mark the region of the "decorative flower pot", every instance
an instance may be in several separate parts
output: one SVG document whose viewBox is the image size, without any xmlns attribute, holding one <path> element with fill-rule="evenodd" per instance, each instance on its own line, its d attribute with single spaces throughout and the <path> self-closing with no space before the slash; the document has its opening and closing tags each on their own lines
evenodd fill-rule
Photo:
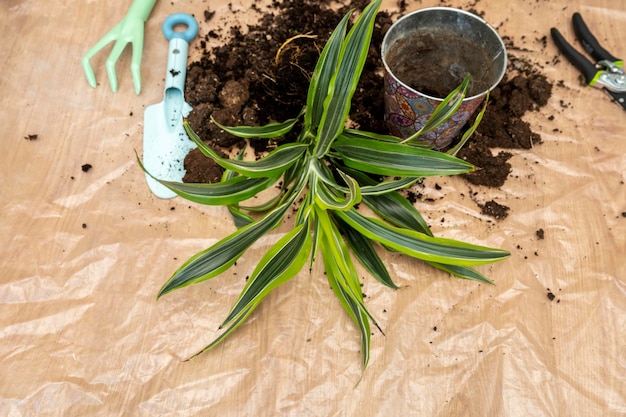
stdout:
<svg viewBox="0 0 626 417">
<path fill-rule="evenodd" d="M 422 127 L 435 109 L 451 91 L 460 85 L 467 73 L 472 77 L 466 96 L 457 112 L 447 121 L 436 129 L 420 137 L 424 141 L 432 143 L 437 149 L 446 148 L 483 101 L 488 91 L 496 86 L 505 74 L 507 57 L 504 43 L 494 28 L 481 18 L 471 13 L 452 8 L 436 7 L 421 9 L 404 16 L 394 23 L 385 35 L 382 45 L 382 57 L 385 68 L 385 119 L 391 134 L 404 138 L 409 137 Z"/>
</svg>

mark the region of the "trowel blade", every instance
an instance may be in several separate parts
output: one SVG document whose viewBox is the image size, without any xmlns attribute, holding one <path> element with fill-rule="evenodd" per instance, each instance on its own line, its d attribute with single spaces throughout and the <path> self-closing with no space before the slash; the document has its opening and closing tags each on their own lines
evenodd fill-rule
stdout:
<svg viewBox="0 0 626 417">
<path fill-rule="evenodd" d="M 143 161 L 146 170 L 154 177 L 163 180 L 181 182 L 186 172 L 184 166 L 184 160 L 187 154 L 197 146 L 188 138 L 183 126 L 183 116 L 187 116 L 191 107 L 180 98 L 182 102 L 172 106 L 172 99 L 147 107 L 144 114 Z M 149 187 L 155 196 L 163 199 L 174 198 L 176 194 L 146 173 L 146 179 Z"/>
</svg>

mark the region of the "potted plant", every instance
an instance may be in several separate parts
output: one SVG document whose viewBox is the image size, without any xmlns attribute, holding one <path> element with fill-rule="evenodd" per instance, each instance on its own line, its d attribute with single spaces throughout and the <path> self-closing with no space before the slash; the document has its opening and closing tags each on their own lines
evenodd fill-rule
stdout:
<svg viewBox="0 0 626 417">
<path fill-rule="evenodd" d="M 185 121 L 186 131 L 202 152 L 226 169 L 221 182 L 213 184 L 194 184 L 159 181 L 185 199 L 203 204 L 228 206 L 238 228 L 235 232 L 193 256 L 180 267 L 160 289 L 159 297 L 183 287 L 210 279 L 229 269 L 260 237 L 276 228 L 292 209 L 297 208 L 292 229 L 281 237 L 260 259 L 222 325 L 224 332 L 197 354 L 204 352 L 220 343 L 246 320 L 272 290 L 291 279 L 320 256 L 329 283 L 344 309 L 360 331 L 363 367 L 369 362 L 370 325 L 378 326 L 365 306 L 353 256 L 379 281 L 390 288 L 397 288 L 376 251 L 381 248 L 399 252 L 422 260 L 457 277 L 491 283 L 488 279 L 471 267 L 505 259 L 509 252 L 434 236 L 422 216 L 398 191 L 411 185 L 423 177 L 467 173 L 475 169 L 472 165 L 449 154 L 428 149 L 417 142 L 406 143 L 400 138 L 345 128 L 353 94 L 360 76 L 369 47 L 374 21 L 382 0 L 375 0 L 368 5 L 348 31 L 350 14 L 344 16 L 322 50 L 309 86 L 306 104 L 299 116 L 281 123 L 270 123 L 264 126 L 220 127 L 232 134 L 245 139 L 278 137 L 296 128 L 300 129 L 296 142 L 282 144 L 257 161 L 243 160 L 243 152 L 235 159 L 224 158 L 204 143 Z M 453 114 L 462 102 L 470 81 L 466 76 L 463 83 L 451 93 L 435 111 L 427 131 L 434 128 Z M 246 206 L 245 201 L 278 185 L 278 192 L 261 206 Z M 379 217 L 367 217 L 355 207 L 363 202 Z M 258 213 L 256 220 L 250 213 Z"/>
<path fill-rule="evenodd" d="M 492 89 L 498 85 L 506 73 L 507 57 L 505 45 L 495 29 L 477 15 L 458 9 L 446 7 L 432 7 L 417 10 L 404 16 L 394 23 L 386 33 L 381 46 L 382 61 L 385 69 L 384 81 L 385 91 L 385 119 L 390 132 L 409 141 L 417 137 L 438 149 L 446 148 L 476 111 Z M 424 133 L 423 129 L 431 118 L 432 112 L 464 78 L 468 74 L 472 75 L 465 99 L 453 116 L 437 127 Z"/>
</svg>

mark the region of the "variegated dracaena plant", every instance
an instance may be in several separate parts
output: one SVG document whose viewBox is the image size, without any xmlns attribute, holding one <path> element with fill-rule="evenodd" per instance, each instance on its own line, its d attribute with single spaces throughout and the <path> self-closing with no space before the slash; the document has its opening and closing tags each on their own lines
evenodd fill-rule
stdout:
<svg viewBox="0 0 626 417">
<path fill-rule="evenodd" d="M 446 153 L 429 149 L 419 142 L 419 136 L 433 129 L 452 115 L 463 100 L 469 81 L 469 77 L 443 101 L 422 130 L 407 140 L 345 128 L 351 102 L 369 49 L 375 18 L 382 0 L 375 0 L 368 5 L 348 31 L 350 13 L 345 16 L 331 35 L 320 56 L 310 82 L 306 104 L 299 116 L 281 123 L 274 122 L 264 126 L 219 127 L 241 138 L 274 138 L 301 126 L 297 141 L 282 144 L 259 160 L 249 161 L 240 156 L 232 159 L 221 157 L 197 136 L 185 120 L 185 127 L 190 137 L 204 154 L 226 169 L 222 181 L 214 184 L 195 184 L 160 181 L 183 198 L 202 204 L 228 206 L 237 226 L 237 231 L 188 259 L 160 289 L 159 297 L 180 288 L 210 279 L 229 269 L 258 239 L 279 226 L 292 207 L 297 207 L 293 228 L 278 239 L 260 259 L 222 325 L 223 333 L 193 357 L 217 345 L 241 325 L 272 290 L 294 277 L 308 264 L 310 269 L 317 255 L 321 255 L 327 280 L 348 315 L 360 330 L 363 367 L 368 363 L 371 337 L 370 324 L 379 327 L 365 306 L 355 262 L 359 262 L 375 278 L 388 287 L 397 288 L 377 252 L 383 248 L 417 258 L 456 277 L 490 283 L 488 279 L 471 267 L 501 260 L 509 256 L 507 251 L 485 247 L 434 236 L 420 213 L 397 191 L 410 186 L 423 177 L 460 174 L 474 171 L 473 165 L 454 156 L 479 123 L 484 107 L 476 122 L 455 148 Z M 279 193 L 261 206 L 244 206 L 245 201 L 271 187 L 279 188 Z M 355 206 L 362 202 L 377 216 L 365 216 Z M 255 220 L 249 213 L 263 213 Z"/>
</svg>

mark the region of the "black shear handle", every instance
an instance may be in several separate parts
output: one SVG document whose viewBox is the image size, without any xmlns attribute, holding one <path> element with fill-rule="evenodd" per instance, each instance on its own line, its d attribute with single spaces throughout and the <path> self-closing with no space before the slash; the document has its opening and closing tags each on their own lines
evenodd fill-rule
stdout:
<svg viewBox="0 0 626 417">
<path fill-rule="evenodd" d="M 587 83 L 591 83 L 594 79 L 597 72 L 595 65 L 590 62 L 587 58 L 572 47 L 564 38 L 556 28 L 551 28 L 551 35 L 557 47 L 570 62 L 579 69 L 584 76 Z"/>
<path fill-rule="evenodd" d="M 622 61 L 615 57 L 603 48 L 588 28 L 579 12 L 575 12 L 572 16 L 574 32 L 584 48 L 586 52 L 590 54 L 596 61 L 606 60 L 611 62 Z"/>
</svg>

